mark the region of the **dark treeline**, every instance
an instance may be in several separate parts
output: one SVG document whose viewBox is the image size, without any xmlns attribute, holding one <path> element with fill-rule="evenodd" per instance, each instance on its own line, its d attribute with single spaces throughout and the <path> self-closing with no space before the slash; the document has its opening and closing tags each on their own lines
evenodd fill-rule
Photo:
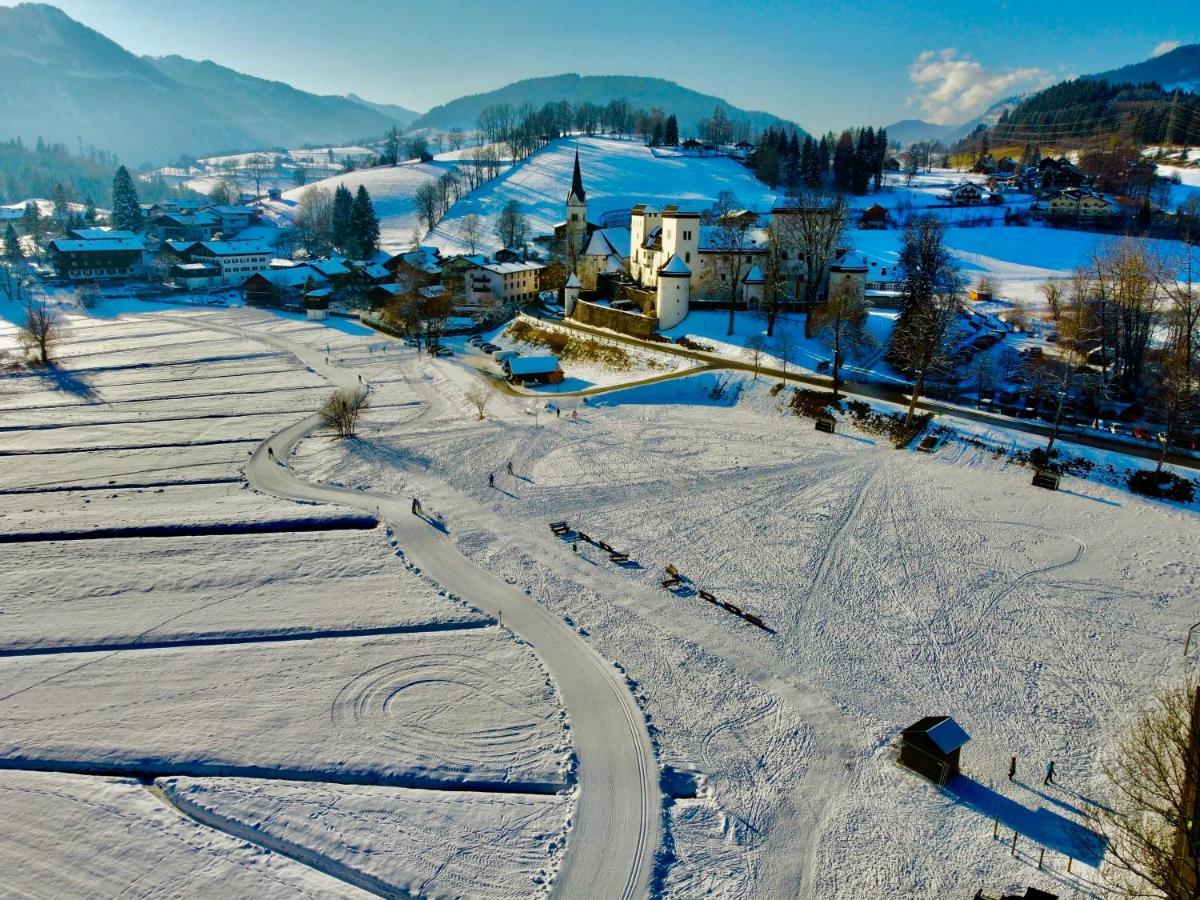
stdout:
<svg viewBox="0 0 1200 900">
<path fill-rule="evenodd" d="M 864 194 L 880 187 L 885 163 L 888 153 L 888 140 L 885 128 L 868 127 L 843 131 L 840 135 L 828 134 L 818 139 L 808 135 L 801 137 L 799 131 L 769 128 L 759 136 L 756 147 L 747 162 L 760 179 L 772 187 L 782 187 L 791 192 L 832 189 L 844 193 Z"/>
<path fill-rule="evenodd" d="M 1142 144 L 1200 145 L 1200 96 L 1180 91 L 1167 92 L 1159 84 L 1113 84 L 1100 80 L 1079 79 L 1058 84 L 1032 95 L 1010 110 L 1005 111 L 992 131 L 993 146 L 1003 143 L 1023 144 L 1030 141 L 1063 146 L 1099 135 L 1123 135 Z"/>
<path fill-rule="evenodd" d="M 65 197 L 69 202 L 86 205 L 90 201 L 96 206 L 107 207 L 111 206 L 111 191 L 113 174 L 120 164 L 114 155 L 103 151 L 91 150 L 83 154 L 73 154 L 64 144 L 47 144 L 39 138 L 32 148 L 18 139 L 0 142 L 0 203 L 9 204 L 35 198 L 48 199 Z M 139 183 L 139 193 L 145 202 L 156 202 L 170 196 L 192 193 L 173 189 L 157 177 Z"/>
</svg>

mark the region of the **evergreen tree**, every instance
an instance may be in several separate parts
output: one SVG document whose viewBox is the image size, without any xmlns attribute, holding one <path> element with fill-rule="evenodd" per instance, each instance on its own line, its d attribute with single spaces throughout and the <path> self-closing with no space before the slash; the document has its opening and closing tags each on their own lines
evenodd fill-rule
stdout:
<svg viewBox="0 0 1200 900">
<path fill-rule="evenodd" d="M 868 128 L 859 132 L 852 158 L 851 173 L 851 191 L 856 194 L 865 194 L 868 189 L 871 173 L 872 162 L 875 150 L 875 141 L 873 128 Z"/>
<path fill-rule="evenodd" d="M 85 198 L 85 204 L 84 221 L 89 225 L 95 224 L 98 215 L 95 203 L 90 195 Z"/>
<path fill-rule="evenodd" d="M 680 142 L 679 132 L 677 118 L 675 114 L 671 114 L 666 121 L 664 135 L 664 143 L 668 146 L 677 146 Z"/>
<path fill-rule="evenodd" d="M 876 133 L 875 153 L 872 162 L 872 175 L 875 191 L 881 190 L 884 167 L 888 157 L 888 137 L 886 128 L 881 127 Z"/>
<path fill-rule="evenodd" d="M 854 141 L 849 131 L 843 131 L 838 138 L 834 149 L 833 160 L 834 185 L 837 191 L 845 193 L 852 190 L 855 171 L 855 146 Z"/>
<path fill-rule="evenodd" d="M 334 194 L 331 222 L 331 242 L 337 248 L 345 251 L 352 236 L 352 218 L 354 199 L 343 183 L 339 185 Z"/>
<path fill-rule="evenodd" d="M 377 249 L 380 232 L 379 222 L 371 200 L 365 186 L 360 185 L 353 203 L 350 223 L 351 243 L 356 256 L 361 259 L 367 258 Z"/>
<path fill-rule="evenodd" d="M 817 147 L 818 154 L 817 161 L 817 168 L 819 173 L 820 185 L 815 186 L 823 185 L 831 167 L 831 163 L 833 152 L 833 140 L 829 135 L 823 136 Z"/>
<path fill-rule="evenodd" d="M 7 224 L 4 235 L 5 249 L 5 258 L 12 262 L 18 262 L 23 258 L 24 254 L 15 230 L 11 222 Z"/>
<path fill-rule="evenodd" d="M 65 229 L 69 226 L 71 217 L 69 198 L 65 186 L 60 182 L 54 185 L 51 194 L 51 198 L 53 205 L 53 214 L 55 225 L 60 229 Z"/>
<path fill-rule="evenodd" d="M 138 231 L 142 228 L 143 217 L 137 193 L 132 179 L 126 167 L 122 164 L 116 171 L 113 182 L 112 226 L 118 230 Z"/>
<path fill-rule="evenodd" d="M 32 202 L 28 202 L 25 206 L 21 222 L 24 232 L 29 236 L 36 246 L 42 240 L 44 229 L 44 221 L 41 216 L 38 206 Z"/>
<path fill-rule="evenodd" d="M 655 121 L 652 128 L 652 132 L 650 140 L 650 146 L 655 147 L 661 146 L 664 141 L 664 130 L 662 121 Z"/>
</svg>

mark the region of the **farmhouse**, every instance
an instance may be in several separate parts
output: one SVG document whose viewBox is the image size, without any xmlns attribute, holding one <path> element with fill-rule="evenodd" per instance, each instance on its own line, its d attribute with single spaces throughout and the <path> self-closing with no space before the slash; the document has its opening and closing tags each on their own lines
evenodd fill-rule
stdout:
<svg viewBox="0 0 1200 900">
<path fill-rule="evenodd" d="M 69 280 L 107 280 L 128 278 L 141 273 L 144 267 L 144 246 L 141 240 L 135 237 L 111 237 L 98 229 L 97 234 L 105 234 L 103 238 L 82 240 L 56 239 L 50 242 L 49 249 L 56 269 L 60 276 Z"/>
<path fill-rule="evenodd" d="M 540 273 L 545 267 L 540 263 L 524 262 L 520 263 L 489 263 L 470 270 L 464 277 L 465 298 L 468 303 L 476 303 L 488 294 L 505 303 L 527 303 L 536 299 L 539 288 Z"/>
<path fill-rule="evenodd" d="M 1046 202 L 1047 215 L 1054 218 L 1073 218 L 1086 219 L 1107 218 L 1113 214 L 1113 206 L 1109 201 L 1097 194 L 1085 189 L 1060 191 Z"/>
</svg>

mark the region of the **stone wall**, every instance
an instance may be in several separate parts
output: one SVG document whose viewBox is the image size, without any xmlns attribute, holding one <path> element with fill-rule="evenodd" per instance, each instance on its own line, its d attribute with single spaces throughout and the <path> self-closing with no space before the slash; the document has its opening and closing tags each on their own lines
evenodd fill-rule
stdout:
<svg viewBox="0 0 1200 900">
<path fill-rule="evenodd" d="M 655 331 L 658 325 L 657 318 L 624 311 L 589 303 L 581 299 L 577 304 L 571 318 L 583 324 L 608 329 L 634 337 L 646 339 Z"/>
</svg>

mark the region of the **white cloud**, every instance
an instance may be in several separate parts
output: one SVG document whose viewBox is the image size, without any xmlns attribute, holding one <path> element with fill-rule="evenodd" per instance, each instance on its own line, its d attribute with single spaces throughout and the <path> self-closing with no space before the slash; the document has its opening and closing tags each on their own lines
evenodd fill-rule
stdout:
<svg viewBox="0 0 1200 900">
<path fill-rule="evenodd" d="M 1176 49 L 1182 45 L 1182 42 L 1178 40 L 1167 40 L 1159 43 L 1151 52 L 1151 57 L 1157 57 Z"/>
<path fill-rule="evenodd" d="M 995 101 L 1026 90 L 1044 87 L 1055 79 L 1045 70 L 1033 67 L 997 70 L 989 69 L 965 55 L 959 55 L 956 50 L 949 48 L 938 51 L 928 50 L 921 53 L 909 68 L 909 76 L 918 93 L 909 99 L 910 105 L 918 105 L 925 119 L 938 124 L 954 124 L 968 120 L 982 112 Z"/>
</svg>

